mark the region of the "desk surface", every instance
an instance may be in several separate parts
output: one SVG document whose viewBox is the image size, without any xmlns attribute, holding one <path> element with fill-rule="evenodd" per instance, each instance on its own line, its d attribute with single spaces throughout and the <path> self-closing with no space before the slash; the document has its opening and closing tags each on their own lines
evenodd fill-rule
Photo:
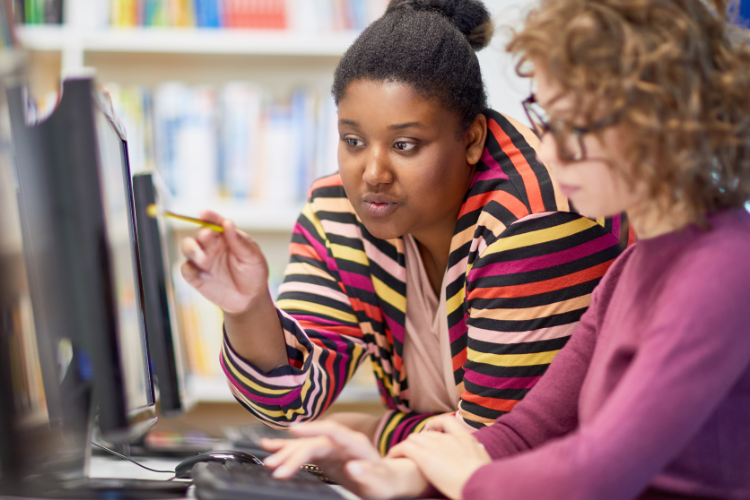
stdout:
<svg viewBox="0 0 750 500">
<path fill-rule="evenodd" d="M 182 459 L 168 458 L 145 458 L 139 457 L 134 459 L 143 465 L 156 470 L 168 470 L 173 472 L 165 473 L 158 473 L 146 470 L 132 463 L 122 459 L 99 456 L 94 456 L 91 461 L 90 468 L 90 477 L 95 478 L 155 479 L 162 480 L 168 480 L 174 476 L 174 468 Z M 331 486 L 347 500 L 361 500 L 360 498 L 342 487 L 338 486 Z M 188 499 L 195 499 L 194 488 L 188 489 Z"/>
</svg>

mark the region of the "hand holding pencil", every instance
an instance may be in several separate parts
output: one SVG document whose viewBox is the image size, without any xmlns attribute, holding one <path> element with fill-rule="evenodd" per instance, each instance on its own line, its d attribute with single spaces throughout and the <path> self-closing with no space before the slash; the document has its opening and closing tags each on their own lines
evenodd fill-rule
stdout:
<svg viewBox="0 0 750 500">
<path fill-rule="evenodd" d="M 206 298 L 218 306 L 228 314 L 239 314 L 248 310 L 256 298 L 267 293 L 268 273 L 268 265 L 258 245 L 250 236 L 236 228 L 232 222 L 211 211 L 203 211 L 199 219 L 173 214 L 172 216 L 204 226 L 197 231 L 195 235 L 184 239 L 181 244 L 181 249 L 187 260 L 181 267 L 181 271 L 186 280 Z"/>
</svg>

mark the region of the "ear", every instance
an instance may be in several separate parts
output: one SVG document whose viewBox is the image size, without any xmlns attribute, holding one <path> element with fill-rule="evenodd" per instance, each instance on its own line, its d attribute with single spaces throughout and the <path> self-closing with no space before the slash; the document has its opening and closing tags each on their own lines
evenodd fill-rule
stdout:
<svg viewBox="0 0 750 500">
<path fill-rule="evenodd" d="M 467 164 L 474 165 L 478 163 L 482 156 L 485 146 L 485 142 L 487 135 L 487 121 L 484 114 L 479 114 L 474 121 L 469 127 L 466 133 L 465 137 L 467 141 L 466 156 Z"/>
</svg>

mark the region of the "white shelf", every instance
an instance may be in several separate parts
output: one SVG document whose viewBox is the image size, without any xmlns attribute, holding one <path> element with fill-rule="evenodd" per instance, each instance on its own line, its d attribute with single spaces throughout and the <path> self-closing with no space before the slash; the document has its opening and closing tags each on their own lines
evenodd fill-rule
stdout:
<svg viewBox="0 0 750 500">
<path fill-rule="evenodd" d="M 108 29 L 102 30 L 75 30 L 69 26 L 20 26 L 17 33 L 25 48 L 41 51 L 62 51 L 70 48 L 87 52 L 108 52 L 198 54 L 270 55 L 281 56 L 341 56 L 356 38 L 357 33 L 351 32 L 315 33 L 301 33 L 279 30 L 258 30 L 147 28 Z"/>
<path fill-rule="evenodd" d="M 191 400 L 200 402 L 219 403 L 235 402 L 236 400 L 231 393 L 224 377 L 217 378 L 191 377 L 188 382 L 188 390 Z M 343 390 L 335 402 L 340 403 L 368 403 L 380 401 L 380 397 L 376 386 L 363 386 L 349 383 Z"/>
<path fill-rule="evenodd" d="M 251 232 L 286 232 L 291 233 L 303 207 L 303 204 L 291 204 L 283 206 L 271 206 L 267 204 L 247 203 L 235 203 L 223 202 L 198 206 L 185 204 L 178 202 L 169 206 L 169 210 L 179 214 L 198 217 L 201 208 L 207 208 L 234 222 L 237 227 L 243 230 Z M 197 225 L 172 219 L 168 219 L 170 226 L 175 229 L 189 230 L 197 228 Z"/>
</svg>

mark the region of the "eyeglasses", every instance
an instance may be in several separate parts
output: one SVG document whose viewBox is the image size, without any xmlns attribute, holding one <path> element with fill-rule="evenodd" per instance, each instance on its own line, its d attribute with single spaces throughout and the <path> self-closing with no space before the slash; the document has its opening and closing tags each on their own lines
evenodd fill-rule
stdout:
<svg viewBox="0 0 750 500">
<path fill-rule="evenodd" d="M 593 124 L 587 127 L 574 126 L 560 119 L 549 119 L 545 110 L 536 100 L 534 93 L 521 102 L 535 134 L 541 139 L 547 132 L 551 133 L 556 142 L 559 157 L 566 161 L 581 161 L 586 159 L 586 151 L 583 139 L 585 135 L 599 131 L 614 124 L 617 120 L 611 117 Z"/>
</svg>

